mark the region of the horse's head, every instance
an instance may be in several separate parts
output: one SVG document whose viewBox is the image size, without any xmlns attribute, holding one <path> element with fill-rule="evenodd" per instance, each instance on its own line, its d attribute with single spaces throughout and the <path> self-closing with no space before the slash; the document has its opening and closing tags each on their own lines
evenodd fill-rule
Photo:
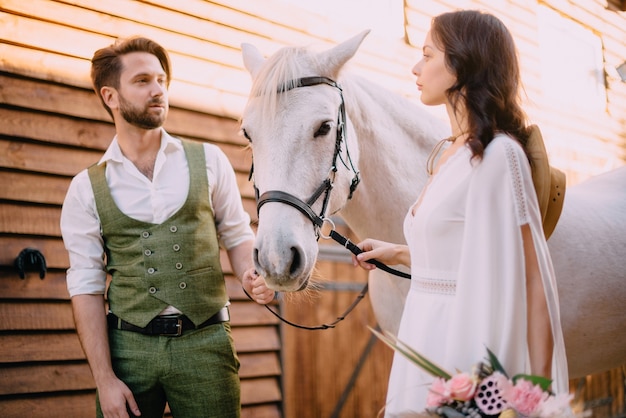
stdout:
<svg viewBox="0 0 626 418">
<path fill-rule="evenodd" d="M 317 242 L 322 224 L 329 215 L 340 210 L 350 197 L 358 182 L 358 149 L 354 130 L 346 115 L 341 87 L 336 81 L 341 68 L 355 53 L 369 31 L 365 32 L 324 52 L 315 52 L 302 48 L 283 48 L 266 61 L 255 47 L 247 44 L 242 45 L 244 63 L 253 80 L 250 97 L 242 118 L 242 131 L 251 144 L 253 152 L 253 176 L 258 199 L 259 221 L 254 256 L 257 271 L 265 277 L 269 286 L 280 291 L 293 291 L 305 288 L 315 264 L 318 252 Z"/>
</svg>

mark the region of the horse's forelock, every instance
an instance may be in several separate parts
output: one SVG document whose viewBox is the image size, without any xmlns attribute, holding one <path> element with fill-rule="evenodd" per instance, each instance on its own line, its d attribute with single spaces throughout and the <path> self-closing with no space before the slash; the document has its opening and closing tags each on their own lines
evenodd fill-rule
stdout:
<svg viewBox="0 0 626 418">
<path fill-rule="evenodd" d="M 277 112 L 277 104 L 279 91 L 283 91 L 294 87 L 296 80 L 306 75 L 317 74 L 318 69 L 313 67 L 317 67 L 317 62 L 314 55 L 308 49 L 300 47 L 284 47 L 273 55 L 266 61 L 253 82 L 251 90 L 251 98 L 259 99 L 258 104 L 260 106 L 262 114 L 262 120 L 266 123 L 271 124 Z"/>
</svg>

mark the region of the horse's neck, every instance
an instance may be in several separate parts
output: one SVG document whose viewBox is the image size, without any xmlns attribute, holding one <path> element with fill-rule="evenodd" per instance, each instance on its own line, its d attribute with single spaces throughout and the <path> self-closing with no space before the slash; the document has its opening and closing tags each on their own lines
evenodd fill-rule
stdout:
<svg viewBox="0 0 626 418">
<path fill-rule="evenodd" d="M 346 96 L 346 109 L 357 134 L 360 152 L 359 163 L 362 180 L 353 198 L 340 213 L 359 238 L 370 237 L 399 242 L 403 241 L 402 221 L 409 207 L 415 200 L 426 182 L 427 176 L 425 169 L 426 159 L 435 142 L 446 135 L 447 129 L 444 123 L 406 99 L 365 80 L 353 77 L 343 82 Z"/>
</svg>

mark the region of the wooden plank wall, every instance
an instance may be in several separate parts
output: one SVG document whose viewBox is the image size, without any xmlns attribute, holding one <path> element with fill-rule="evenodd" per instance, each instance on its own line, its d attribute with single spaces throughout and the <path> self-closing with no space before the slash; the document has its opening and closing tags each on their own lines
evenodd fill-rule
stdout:
<svg viewBox="0 0 626 418">
<path fill-rule="evenodd" d="M 172 107 L 166 128 L 174 134 L 219 144 L 234 165 L 246 209 L 255 218 L 253 194 L 246 177 L 250 162 L 249 155 L 241 149 L 245 143 L 237 134 L 237 118 L 245 100 L 249 83 L 248 76 L 241 67 L 239 45 L 242 41 L 254 42 L 264 51 L 272 51 L 283 44 L 308 43 L 310 38 L 301 29 L 286 27 L 209 2 L 176 2 L 177 11 L 171 10 L 172 2 L 90 1 L 38 1 L 0 0 L 0 25 L 3 29 L 0 41 L 0 235 L 0 389 L 0 416 L 94 416 L 94 385 L 74 330 L 64 276 L 68 261 L 60 236 L 58 223 L 61 203 L 72 176 L 98 159 L 113 135 L 113 127 L 90 88 L 89 60 L 96 49 L 111 43 L 119 36 L 142 34 L 154 38 L 171 51 L 174 76 L 170 92 Z M 244 298 L 233 278 L 228 276 L 229 294 L 233 300 L 233 334 L 242 363 L 243 417 L 281 417 L 282 400 L 281 381 L 284 366 L 280 359 L 282 345 L 275 318 Z M 24 280 L 18 279 L 12 266 L 15 256 L 25 247 L 37 248 L 45 255 L 49 269 L 44 281 L 31 272 Z M 384 395 L 386 377 L 378 380 L 370 372 L 365 381 L 377 380 L 377 393 L 352 391 L 350 395 L 373 400 L 372 407 L 378 409 Z M 373 373 L 385 375 L 389 362 L 377 361 L 383 372 L 373 367 Z M 335 357 L 333 366 L 351 370 L 341 357 Z M 353 402 L 342 410 L 350 415 L 352 409 L 365 410 Z M 253 34 L 253 30 L 274 32 L 273 36 Z M 359 321 L 360 336 L 370 336 Z M 262 14 L 266 5 L 250 4 Z M 292 381 L 299 382 L 297 369 L 293 367 Z M 376 67 L 374 58 L 369 57 L 370 73 Z M 275 14 L 280 19 L 288 21 L 294 16 Z M 298 350 L 300 341 L 295 337 L 292 349 Z M 370 312 L 365 301 L 359 309 Z M 219 19 L 231 20 L 220 25 Z M 324 379 L 310 378 L 315 383 Z M 205 40 L 208 32 L 212 41 Z"/>
<path fill-rule="evenodd" d="M 569 186 L 578 183 L 592 176 L 623 165 L 626 161 L 624 146 L 626 139 L 626 84 L 617 77 L 615 67 L 626 60 L 626 13 L 617 11 L 605 0 L 579 0 L 575 1 L 557 0 L 406 0 L 407 37 L 410 44 L 420 48 L 433 15 L 463 7 L 488 11 L 502 19 L 514 36 L 520 59 L 525 95 L 524 107 L 532 121 L 541 127 L 552 164 L 566 172 Z M 573 101 L 569 103 L 559 102 L 545 93 L 542 79 L 541 38 L 539 18 L 541 6 L 553 10 L 565 19 L 598 36 L 602 43 L 603 79 L 606 90 L 606 108 L 592 111 Z M 565 67 L 561 70 L 565 76 L 569 69 Z M 571 89 L 578 88 L 573 81 Z"/>
<path fill-rule="evenodd" d="M 449 1 L 427 0 L 406 0 L 407 37 L 412 45 L 421 46 L 432 16 L 460 7 L 480 9 L 490 11 L 503 20 L 515 38 L 522 65 L 522 77 L 530 100 L 524 105 L 531 118 L 542 127 L 544 134 L 552 133 L 545 137 L 553 164 L 567 172 L 569 186 L 575 184 L 593 175 L 607 170 L 607 163 L 618 155 L 623 166 L 626 137 L 626 84 L 613 76 L 606 74 L 607 105 L 604 113 L 598 115 L 594 113 L 587 114 L 567 107 L 557 108 L 544 96 L 541 89 L 540 56 L 539 48 L 541 41 L 538 31 L 538 6 L 544 5 L 597 34 L 602 39 L 605 70 L 626 60 L 626 13 L 607 9 L 607 2 L 600 0 L 581 0 L 576 2 L 556 0 L 524 1 L 470 0 Z M 596 418 L 626 417 L 626 405 L 624 399 L 626 383 L 626 366 L 618 368 L 570 381 L 571 392 L 575 395 L 575 407 L 577 411 Z"/>
<path fill-rule="evenodd" d="M 255 218 L 253 194 L 247 175 L 250 159 L 237 132 L 237 120 L 245 104 L 250 82 L 241 62 L 240 43 L 253 43 L 267 56 L 283 45 L 334 45 L 366 28 L 328 11 L 313 13 L 297 8 L 294 1 L 266 0 L 259 2 L 244 0 L 106 0 L 0 0 L 0 233 L 0 416 L 93 416 L 93 382 L 74 332 L 64 275 L 68 262 L 60 237 L 58 221 L 62 201 L 71 176 L 97 160 L 113 136 L 113 127 L 89 86 L 89 61 L 94 51 L 121 36 L 141 34 L 157 40 L 171 52 L 174 79 L 170 88 L 171 114 L 166 128 L 175 134 L 219 144 L 234 165 L 246 210 Z M 391 351 L 376 342 L 364 359 L 370 336 L 364 325 L 375 325 L 367 299 L 335 330 L 308 332 L 280 326 L 272 315 L 245 299 L 231 275 L 226 278 L 233 305 L 234 334 L 242 362 L 244 417 L 279 417 L 289 417 L 374 416 L 383 405 Z M 369 35 L 350 65 L 358 73 L 401 94 L 419 101 L 410 69 L 417 58 L 431 15 L 463 6 L 491 10 L 510 24 L 515 37 L 522 37 L 521 60 L 527 63 L 526 86 L 532 93 L 538 90 L 538 76 L 530 67 L 537 61 L 536 2 L 532 0 L 404 0 L 407 40 L 392 41 Z M 580 130 L 592 136 L 592 146 L 608 159 L 623 150 L 625 134 L 626 84 L 607 78 L 607 117 L 597 120 L 547 111 L 537 112 L 545 123 L 555 120 L 564 134 L 547 144 L 555 155 L 573 146 L 567 143 L 568 133 Z M 308 303 L 301 295 L 290 298 L 280 305 L 288 318 L 304 323 L 328 322 L 350 302 L 357 292 L 351 286 L 364 282 L 365 278 L 340 264 L 320 261 L 319 272 L 326 280 L 346 285 L 348 290 L 322 290 Z M 626 14 L 607 11 L 603 0 L 547 0 L 543 3 L 587 25 L 603 36 L 607 65 L 626 58 Z M 623 369 L 575 382 L 586 400 L 599 402 L 598 416 L 624 416 Z M 43 281 L 34 272 L 19 280 L 11 264 L 25 246 L 42 250 L 50 268 Z M 603 169 L 599 161 L 584 161 L 573 169 L 565 166 L 570 180 L 579 181 Z M 350 379 L 362 360 L 364 364 L 354 383 Z"/>
<path fill-rule="evenodd" d="M 547 147 L 553 164 L 566 172 L 568 185 L 572 185 L 609 169 L 610 162 L 616 157 L 624 164 L 626 137 L 626 84 L 608 73 L 612 67 L 626 60 L 626 13 L 607 8 L 608 4 L 605 0 L 581 0 L 577 1 L 549 0 L 528 1 L 522 0 L 460 0 L 456 1 L 422 0 L 406 0 L 407 41 L 420 48 L 429 27 L 431 16 L 461 7 L 486 10 L 501 18 L 511 31 L 515 39 L 522 66 L 522 77 L 529 99 L 525 104 L 525 108 L 534 122 L 538 123 L 544 133 Z M 538 29 L 538 9 L 541 5 L 553 9 L 563 16 L 590 30 L 601 38 L 603 45 L 607 99 L 606 110 L 601 114 L 580 112 L 575 106 L 557 108 L 544 96 L 541 88 L 540 55 L 539 49 L 541 41 Z M 626 383 L 626 366 L 570 381 L 571 392 L 575 395 L 574 407 L 583 415 L 598 418 L 614 418 L 626 416 L 626 404 L 624 398 Z"/>
<path fill-rule="evenodd" d="M 72 175 L 98 160 L 115 132 L 94 92 L 0 72 L 0 121 L 0 174 L 2 181 L 0 192 L 0 337 L 0 364 L 2 368 L 0 383 L 0 411 L 2 416 L 89 416 L 94 409 L 94 383 L 76 336 L 64 276 L 68 261 L 60 236 L 59 220 L 60 206 Z M 233 275 L 226 256 L 222 260 L 227 276 L 228 291 L 233 303 L 231 311 L 234 337 L 242 365 L 241 369 L 244 416 L 280 417 L 281 389 L 280 342 L 276 319 L 260 306 L 248 300 Z M 219 143 L 235 166 L 240 182 L 244 185 L 250 159 L 237 132 L 236 121 L 172 107 L 166 129 L 174 134 L 197 140 Z M 49 271 L 43 280 L 34 272 L 21 280 L 11 266 L 16 255 L 25 247 L 36 247 L 45 255 Z"/>
</svg>

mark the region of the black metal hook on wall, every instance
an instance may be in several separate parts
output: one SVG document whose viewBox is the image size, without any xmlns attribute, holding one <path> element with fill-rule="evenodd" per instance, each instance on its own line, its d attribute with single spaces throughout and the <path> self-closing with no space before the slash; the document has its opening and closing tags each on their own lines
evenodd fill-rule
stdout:
<svg viewBox="0 0 626 418">
<path fill-rule="evenodd" d="M 39 250 L 31 248 L 25 248 L 20 253 L 15 260 L 15 266 L 21 279 L 24 279 L 26 271 L 30 270 L 39 271 L 39 277 L 44 280 L 47 268 L 45 257 Z"/>
</svg>

